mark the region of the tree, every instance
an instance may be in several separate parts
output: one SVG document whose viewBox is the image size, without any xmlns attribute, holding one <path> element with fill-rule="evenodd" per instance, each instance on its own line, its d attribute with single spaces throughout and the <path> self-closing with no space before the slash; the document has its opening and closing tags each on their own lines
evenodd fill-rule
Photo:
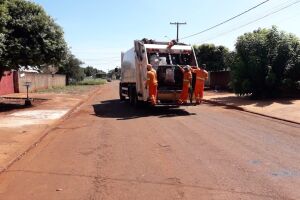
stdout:
<svg viewBox="0 0 300 200">
<path fill-rule="evenodd" d="M 91 66 L 86 66 L 88 67 L 84 68 L 84 72 L 87 77 L 95 76 L 99 71 L 98 69 L 94 68 Z"/>
<path fill-rule="evenodd" d="M 284 89 L 292 90 L 296 87 L 297 83 L 300 79 L 299 66 L 300 46 L 299 39 L 293 35 L 278 31 L 276 27 L 271 28 L 273 29 L 258 29 L 251 33 L 247 33 L 239 37 L 236 44 L 236 49 L 237 55 L 235 60 L 235 64 L 231 67 L 232 73 L 232 86 L 235 92 L 240 95 L 245 95 L 250 94 L 255 97 L 278 96 Z"/>
<path fill-rule="evenodd" d="M 220 71 L 227 70 L 229 67 L 230 62 L 229 62 L 232 55 L 232 52 L 229 51 L 229 49 L 223 46 L 216 46 L 212 44 L 205 44 L 198 46 L 194 46 L 194 48 L 197 59 L 199 65 L 204 64 L 206 64 L 208 72 L 209 71 Z"/>
<path fill-rule="evenodd" d="M 5 31 L 1 30 L 2 38 L 2 48 L 5 48 L 5 53 L 1 54 L 0 64 L 4 70 L 17 69 L 21 66 L 36 66 L 41 67 L 46 64 L 49 65 L 57 65 L 66 59 L 67 47 L 62 29 L 55 22 L 50 16 L 48 16 L 42 7 L 30 1 L 22 0 L 0 0 L 1 5 L 0 9 L 5 10 L 7 14 L 6 20 L 3 28 Z"/>
<path fill-rule="evenodd" d="M 117 66 L 117 67 L 111 70 L 110 69 L 107 75 L 109 78 L 113 78 L 120 79 L 121 75 L 121 68 Z"/>
<path fill-rule="evenodd" d="M 67 85 L 69 85 L 72 81 L 73 83 L 75 82 L 82 81 L 85 77 L 84 68 L 79 67 L 84 63 L 73 55 L 74 54 L 69 53 L 65 62 L 65 63 L 60 66 L 59 69 L 58 73 L 63 74 L 67 75 L 66 76 Z"/>
<path fill-rule="evenodd" d="M 5 28 L 8 17 L 7 12 L 6 5 L 4 0 L 0 0 L 0 79 L 1 81 L 1 77 L 4 71 L 4 67 L 2 65 L 1 67 L 2 60 L 5 50 L 5 44 L 4 46 L 5 40 L 5 32 L 6 34 Z"/>
</svg>

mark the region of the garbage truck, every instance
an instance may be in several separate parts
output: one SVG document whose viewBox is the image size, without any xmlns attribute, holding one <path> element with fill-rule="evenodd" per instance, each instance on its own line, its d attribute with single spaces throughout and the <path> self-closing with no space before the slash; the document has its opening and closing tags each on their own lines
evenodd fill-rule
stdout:
<svg viewBox="0 0 300 200">
<path fill-rule="evenodd" d="M 136 105 L 140 102 L 149 102 L 149 93 L 145 86 L 146 86 L 147 74 L 147 64 L 151 64 L 157 73 L 158 85 L 158 92 L 157 97 L 159 104 L 176 104 L 180 96 L 182 90 L 183 78 L 183 74 L 179 66 L 184 66 L 188 65 L 193 66 L 198 66 L 194 51 L 192 46 L 174 41 L 168 42 L 161 42 L 145 39 L 141 40 L 135 40 L 132 48 L 125 52 L 121 52 L 121 77 L 119 85 L 119 94 L 121 102 L 122 101 L 128 98 L 131 105 Z"/>
</svg>

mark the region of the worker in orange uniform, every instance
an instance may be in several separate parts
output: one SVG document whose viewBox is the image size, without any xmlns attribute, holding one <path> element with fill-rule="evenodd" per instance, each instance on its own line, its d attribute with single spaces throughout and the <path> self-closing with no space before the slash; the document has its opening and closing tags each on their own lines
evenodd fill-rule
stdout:
<svg viewBox="0 0 300 200">
<path fill-rule="evenodd" d="M 208 77 L 208 73 L 205 69 L 205 66 L 207 65 L 202 65 L 204 66 L 200 69 L 199 67 L 192 67 L 192 68 L 191 72 L 196 74 L 196 79 L 194 91 L 196 102 L 196 104 L 201 104 L 203 98 L 204 90 L 205 81 Z"/>
<path fill-rule="evenodd" d="M 188 99 L 189 94 L 189 90 L 191 83 L 192 78 L 192 74 L 189 66 L 185 66 L 183 69 L 180 65 L 179 67 L 181 70 L 183 74 L 183 86 L 179 101 L 177 102 L 180 104 L 186 104 Z"/>
<path fill-rule="evenodd" d="M 153 68 L 151 64 L 148 64 L 147 67 L 147 80 L 145 88 L 148 89 L 149 89 L 149 95 L 151 102 L 152 105 L 156 105 L 157 103 L 157 88 L 158 84 L 156 71 Z"/>
</svg>

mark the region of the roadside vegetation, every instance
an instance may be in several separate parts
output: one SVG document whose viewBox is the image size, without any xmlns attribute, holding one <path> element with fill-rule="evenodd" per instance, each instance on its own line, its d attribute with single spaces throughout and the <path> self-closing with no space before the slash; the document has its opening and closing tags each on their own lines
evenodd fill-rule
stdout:
<svg viewBox="0 0 300 200">
<path fill-rule="evenodd" d="M 223 46 L 216 46 L 212 44 L 205 44 L 198 46 L 194 46 L 197 59 L 199 64 L 207 64 L 207 70 L 212 72 L 221 71 L 230 71 L 231 75 L 231 81 L 229 86 L 236 94 L 244 96 L 246 95 L 256 98 L 270 98 L 286 96 L 300 95 L 300 43 L 299 38 L 292 34 L 281 31 L 274 27 L 270 29 L 258 29 L 252 32 L 246 33 L 238 38 L 235 46 L 235 50 L 231 51 L 227 48 Z"/>
<path fill-rule="evenodd" d="M 299 93 L 300 87 L 300 44 L 299 39 L 295 35 L 280 31 L 275 26 L 271 29 L 260 29 L 256 30 L 251 33 L 247 33 L 239 37 L 236 44 L 236 55 L 234 63 L 231 67 L 232 76 L 231 85 L 236 94 L 243 95 L 251 95 L 256 98 L 273 97 L 278 97 L 283 95 Z"/>
<path fill-rule="evenodd" d="M 229 70 L 230 66 L 231 66 L 234 59 L 235 53 L 236 52 L 231 52 L 227 47 L 220 45 L 221 46 L 216 46 L 213 44 L 203 44 L 198 46 L 194 44 L 194 50 L 197 58 L 198 64 L 206 64 L 206 70 L 212 72 L 222 71 Z"/>
<path fill-rule="evenodd" d="M 37 93 L 52 93 L 69 94 L 80 94 L 91 90 L 95 88 L 95 86 L 89 85 L 67 85 L 69 86 L 61 87 L 56 87 L 48 89 L 42 90 L 37 91 Z"/>
<path fill-rule="evenodd" d="M 96 87 L 100 85 L 102 85 L 106 83 L 106 80 L 104 79 L 99 79 L 87 78 L 82 81 L 78 82 L 77 83 L 68 85 L 64 87 L 55 87 L 47 89 L 36 91 L 39 93 L 54 93 L 71 94 L 76 94 L 85 92 L 95 88 Z"/>
<path fill-rule="evenodd" d="M 91 79 L 86 79 L 77 83 L 77 85 L 101 85 L 106 83 L 106 80 L 104 79 L 97 79 L 89 78 Z"/>
<path fill-rule="evenodd" d="M 4 71 L 13 69 L 17 70 L 21 67 L 25 67 L 32 66 L 41 69 L 46 66 L 51 65 L 63 65 L 69 52 L 66 41 L 64 39 L 64 34 L 62 28 L 56 23 L 54 19 L 49 16 L 42 7 L 31 1 L 19 0 L 0 0 L 0 78 Z"/>
<path fill-rule="evenodd" d="M 0 81 L 4 71 L 17 70 L 21 68 L 28 68 L 32 67 L 42 72 L 65 74 L 67 79 L 67 84 L 83 81 L 86 76 L 91 76 L 98 73 L 97 69 L 91 67 L 85 68 L 81 67 L 84 63 L 74 55 L 73 55 L 64 38 L 64 33 L 62 28 L 57 24 L 53 18 L 46 13 L 43 7 L 31 1 L 25 0 L 0 0 Z M 53 69 L 49 72 L 49 67 Z"/>
</svg>

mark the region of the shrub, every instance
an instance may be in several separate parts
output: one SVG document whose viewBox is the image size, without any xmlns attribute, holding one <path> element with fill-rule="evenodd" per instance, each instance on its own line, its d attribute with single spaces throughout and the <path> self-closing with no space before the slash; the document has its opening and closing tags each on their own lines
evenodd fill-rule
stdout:
<svg viewBox="0 0 300 200">
<path fill-rule="evenodd" d="M 236 44 L 236 55 L 234 64 L 231 67 L 232 75 L 231 86 L 236 93 L 240 95 L 251 95 L 255 97 L 275 97 L 287 91 L 292 91 L 297 92 L 297 83 L 300 79 L 300 44 L 299 40 L 296 36 L 284 32 L 278 31 L 276 27 L 272 27 L 272 29 L 259 29 L 251 33 L 247 33 L 239 37 Z"/>
</svg>

